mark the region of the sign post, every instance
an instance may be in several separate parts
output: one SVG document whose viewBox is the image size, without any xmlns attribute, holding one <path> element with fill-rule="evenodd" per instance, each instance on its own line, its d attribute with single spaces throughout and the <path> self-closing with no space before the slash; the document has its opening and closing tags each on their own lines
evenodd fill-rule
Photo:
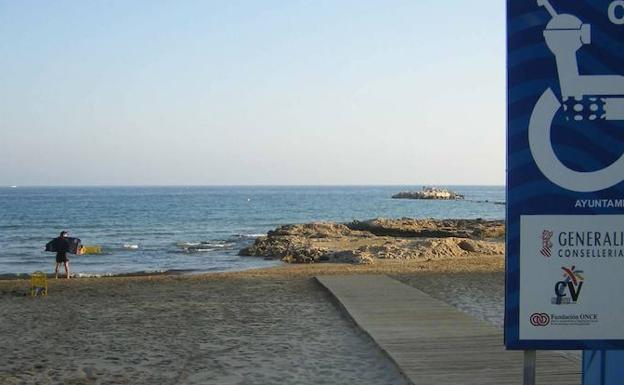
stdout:
<svg viewBox="0 0 624 385">
<path fill-rule="evenodd" d="M 536 350 L 524 350 L 524 356 L 523 385 L 536 385 Z"/>
<path fill-rule="evenodd" d="M 508 349 L 618 350 L 624 347 L 624 182 L 624 33 L 624 0 L 507 0 L 507 102 L 507 233 L 505 343 Z"/>
</svg>

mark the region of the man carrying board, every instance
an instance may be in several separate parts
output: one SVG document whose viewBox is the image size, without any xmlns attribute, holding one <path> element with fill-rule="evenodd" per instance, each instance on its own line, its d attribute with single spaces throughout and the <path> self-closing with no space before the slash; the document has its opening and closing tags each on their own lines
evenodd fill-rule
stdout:
<svg viewBox="0 0 624 385">
<path fill-rule="evenodd" d="M 59 265 L 63 263 L 65 270 L 67 280 L 70 278 L 69 261 L 67 254 L 70 250 L 70 243 L 67 238 L 69 233 L 66 231 L 62 231 L 59 236 L 50 242 L 46 247 L 47 250 L 50 244 L 50 249 L 56 252 L 55 278 L 58 279 L 58 275 Z"/>
</svg>

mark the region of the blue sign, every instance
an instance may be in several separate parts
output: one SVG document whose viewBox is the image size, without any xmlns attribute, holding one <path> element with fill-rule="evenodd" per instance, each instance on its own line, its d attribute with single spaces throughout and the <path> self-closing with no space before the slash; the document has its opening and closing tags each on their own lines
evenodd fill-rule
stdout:
<svg viewBox="0 0 624 385">
<path fill-rule="evenodd" d="M 510 349 L 618 349 L 624 346 L 624 0 L 507 0 L 508 83 L 507 140 L 507 204 L 505 344 Z"/>
</svg>

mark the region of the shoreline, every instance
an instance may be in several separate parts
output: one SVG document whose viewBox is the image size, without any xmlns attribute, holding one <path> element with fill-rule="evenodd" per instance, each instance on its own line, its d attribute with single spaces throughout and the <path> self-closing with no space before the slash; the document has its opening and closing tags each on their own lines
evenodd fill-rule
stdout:
<svg viewBox="0 0 624 385">
<path fill-rule="evenodd" d="M 445 264 L 444 259 L 459 261 L 486 255 L 491 256 L 504 256 L 504 245 L 503 238 L 505 231 L 504 220 L 461 219 L 402 218 L 398 219 L 377 218 L 363 221 L 355 220 L 346 223 L 332 222 L 312 222 L 279 226 L 256 238 L 252 244 L 239 250 L 238 257 L 249 258 L 247 264 L 205 269 L 181 268 L 158 271 L 109 272 L 101 273 L 82 272 L 72 265 L 73 279 L 82 278 L 135 277 L 148 276 L 200 276 L 206 274 L 260 270 L 294 264 L 323 264 L 373 265 L 369 268 L 358 268 L 364 271 L 375 271 L 391 265 L 406 267 L 421 262 L 420 269 L 430 269 L 438 264 Z M 0 281 L 29 280 L 31 273 L 0 273 Z M 55 279 L 50 266 L 43 270 L 49 279 Z M 271 267 L 253 263 L 261 258 Z M 59 277 L 63 276 L 61 267 Z"/>
<path fill-rule="evenodd" d="M 496 255 L 475 255 L 468 257 L 450 257 L 427 261 L 409 260 L 380 260 L 373 264 L 331 263 L 301 264 L 291 264 L 283 263 L 277 266 L 265 267 L 252 267 L 245 269 L 205 272 L 172 271 L 151 273 L 147 272 L 97 276 L 73 277 L 67 281 L 60 273 L 56 280 L 53 273 L 48 274 L 48 282 L 52 284 L 66 282 L 99 282 L 112 280 L 131 281 L 138 281 L 147 280 L 151 281 L 184 280 L 202 280 L 236 278 L 289 277 L 311 277 L 315 275 L 348 274 L 403 274 L 426 273 L 481 273 L 504 272 L 504 256 Z M 25 273 L 23 277 L 13 276 L 15 277 L 0 276 L 0 295 L 4 286 L 29 281 L 30 276 Z"/>
<path fill-rule="evenodd" d="M 101 274 L 95 273 L 71 273 L 71 279 L 93 279 L 116 278 L 148 277 L 187 276 L 192 276 L 208 274 L 214 274 L 230 272 L 239 272 L 257 269 L 268 269 L 276 266 L 267 267 L 259 266 L 252 266 L 248 267 L 235 267 L 230 269 L 218 270 L 178 269 L 172 269 L 164 271 L 142 271 L 119 273 L 105 273 Z M 32 273 L 17 273 L 13 274 L 0 274 L 0 282 L 22 280 L 29 280 Z M 54 280 L 55 276 L 54 272 L 43 271 L 47 276 L 48 280 Z M 65 279 L 62 266 L 59 270 L 59 279 Z"/>
<path fill-rule="evenodd" d="M 190 274 L 191 270 L 170 270 L 161 272 L 156 271 L 152 272 L 134 272 L 114 274 L 85 274 L 77 273 L 77 275 L 72 274 L 70 279 L 94 279 L 103 278 L 126 277 L 162 276 L 170 276 Z M 32 273 L 16 273 L 14 274 L 0 274 L 0 282 L 7 281 L 14 281 L 29 280 Z M 55 275 L 54 272 L 49 272 L 43 271 L 49 280 L 55 279 Z M 62 267 L 59 272 L 59 279 L 66 279 Z"/>
</svg>

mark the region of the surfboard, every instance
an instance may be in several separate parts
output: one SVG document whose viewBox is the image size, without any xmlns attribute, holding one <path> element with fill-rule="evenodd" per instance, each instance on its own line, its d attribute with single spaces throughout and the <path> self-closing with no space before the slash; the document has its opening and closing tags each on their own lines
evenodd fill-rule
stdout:
<svg viewBox="0 0 624 385">
<path fill-rule="evenodd" d="M 79 238 L 67 237 L 68 238 L 64 238 L 69 242 L 69 247 L 68 252 L 72 254 L 78 254 L 81 245 L 81 241 Z M 45 249 L 45 251 L 52 252 L 57 252 L 55 243 L 56 238 L 46 244 Z"/>
</svg>

